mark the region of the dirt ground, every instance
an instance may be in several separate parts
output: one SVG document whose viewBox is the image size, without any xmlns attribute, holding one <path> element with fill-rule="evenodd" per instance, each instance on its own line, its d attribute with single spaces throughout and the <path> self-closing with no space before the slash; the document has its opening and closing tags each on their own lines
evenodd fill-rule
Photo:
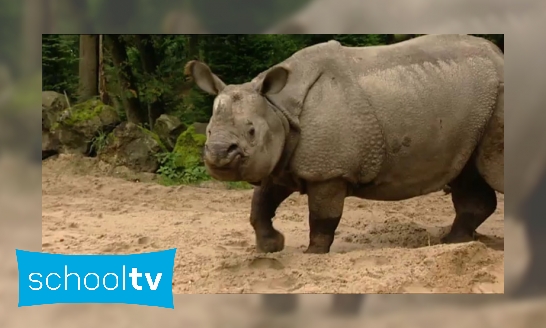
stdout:
<svg viewBox="0 0 546 328">
<path fill-rule="evenodd" d="M 121 173 L 112 171 L 105 175 L 105 169 L 93 159 L 83 159 L 65 155 L 44 161 L 42 167 L 42 250 L 53 253 L 86 253 L 103 254 L 145 252 L 177 247 L 173 285 L 174 294 L 232 293 L 504 293 L 504 195 L 498 195 L 498 210 L 477 230 L 482 235 L 479 241 L 455 245 L 440 245 L 439 239 L 453 221 L 454 212 L 450 196 L 440 192 L 400 202 L 380 202 L 347 198 L 343 216 L 330 254 L 322 255 L 302 254 L 308 243 L 307 197 L 294 194 L 280 206 L 273 225 L 286 236 L 286 247 L 281 253 L 263 255 L 255 252 L 253 231 L 248 221 L 252 190 L 228 190 L 213 184 L 201 187 L 180 186 L 166 187 L 153 182 L 131 181 L 117 177 Z"/>
</svg>

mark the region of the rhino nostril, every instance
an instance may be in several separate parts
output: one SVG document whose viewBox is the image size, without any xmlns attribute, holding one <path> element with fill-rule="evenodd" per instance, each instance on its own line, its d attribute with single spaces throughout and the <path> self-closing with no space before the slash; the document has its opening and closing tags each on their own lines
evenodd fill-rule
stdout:
<svg viewBox="0 0 546 328">
<path fill-rule="evenodd" d="M 230 154 L 237 151 L 238 149 L 238 145 L 236 144 L 232 144 L 228 147 L 227 152 L 229 154 Z"/>
</svg>

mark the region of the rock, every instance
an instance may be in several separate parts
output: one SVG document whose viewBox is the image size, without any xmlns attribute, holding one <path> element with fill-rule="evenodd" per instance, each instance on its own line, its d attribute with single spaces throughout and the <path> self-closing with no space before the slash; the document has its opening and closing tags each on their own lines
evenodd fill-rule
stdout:
<svg viewBox="0 0 546 328">
<path fill-rule="evenodd" d="M 54 155 L 58 154 L 60 146 L 60 144 L 57 135 L 54 134 L 46 131 L 42 131 L 42 160 L 43 160 Z"/>
<path fill-rule="evenodd" d="M 89 154 L 91 150 L 91 145 L 95 142 L 97 137 L 101 134 L 105 135 L 111 131 L 120 123 L 120 119 L 116 110 L 112 107 L 104 104 L 98 100 L 94 99 L 79 104 L 62 113 L 51 127 L 50 132 L 55 133 L 58 137 L 61 147 L 62 152 L 69 153 Z"/>
<path fill-rule="evenodd" d="M 53 91 L 42 91 L 42 131 L 48 131 L 55 124 L 62 113 L 64 111 L 68 108 L 68 104 L 64 95 Z"/>
<path fill-rule="evenodd" d="M 165 114 L 162 114 L 156 121 L 153 128 L 153 132 L 156 133 L 162 142 L 169 151 L 171 151 L 174 149 L 177 139 L 182 132 L 187 128 L 177 117 Z"/>
<path fill-rule="evenodd" d="M 178 168 L 190 168 L 200 166 L 203 162 L 202 156 L 204 145 L 206 141 L 205 135 L 196 133 L 195 125 L 192 125 L 178 137 L 175 147 L 173 151 L 176 157 L 175 163 Z"/>
<path fill-rule="evenodd" d="M 195 130 L 195 133 L 199 134 L 206 135 L 206 129 L 208 125 L 208 123 L 202 123 L 196 122 L 192 124 Z"/>
<path fill-rule="evenodd" d="M 159 167 L 159 161 L 156 154 L 167 151 L 166 147 L 162 143 L 156 134 L 135 124 L 128 122 L 123 122 L 114 129 L 108 136 L 104 147 L 98 153 L 99 159 L 115 166 L 124 166 L 137 172 L 143 172 L 154 173 Z"/>
</svg>

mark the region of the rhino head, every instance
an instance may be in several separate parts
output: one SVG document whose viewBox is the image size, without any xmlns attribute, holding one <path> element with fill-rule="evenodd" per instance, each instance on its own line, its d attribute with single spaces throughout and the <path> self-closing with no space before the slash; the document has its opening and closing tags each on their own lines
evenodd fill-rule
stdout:
<svg viewBox="0 0 546 328">
<path fill-rule="evenodd" d="M 207 139 L 204 149 L 203 159 L 208 172 L 213 178 L 222 181 L 246 181 L 252 183 L 258 183 L 272 172 L 280 158 L 285 144 L 286 128 L 281 116 L 269 105 L 265 97 L 271 95 L 279 93 L 286 85 L 289 73 L 287 69 L 280 66 L 276 66 L 263 73 L 251 82 L 235 85 L 226 85 L 219 77 L 214 74 L 206 64 L 198 61 L 190 61 L 186 66 L 185 71 L 203 91 L 215 96 L 212 115 L 206 130 Z"/>
</svg>

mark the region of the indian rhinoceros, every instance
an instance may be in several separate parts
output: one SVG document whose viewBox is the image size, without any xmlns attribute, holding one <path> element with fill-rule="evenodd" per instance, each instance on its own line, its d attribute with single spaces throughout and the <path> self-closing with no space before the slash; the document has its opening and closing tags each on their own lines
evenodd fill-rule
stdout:
<svg viewBox="0 0 546 328">
<path fill-rule="evenodd" d="M 299 192 L 308 196 L 310 240 L 305 253 L 329 253 L 343 211 L 345 198 L 351 196 L 370 200 L 398 201 L 432 193 L 449 184 L 456 215 L 450 230 L 442 239 L 445 244 L 472 240 L 476 229 L 497 209 L 496 191 L 504 194 L 504 57 L 499 48 L 485 39 L 467 35 L 426 35 L 388 46 L 347 47 L 334 40 L 301 49 L 285 60 L 261 73 L 250 82 L 228 86 L 202 61 L 189 61 L 184 70 L 203 91 L 215 96 L 212 115 L 207 130 L 204 161 L 210 175 L 219 181 L 247 181 L 255 186 L 250 211 L 250 222 L 255 231 L 257 250 L 263 252 L 278 252 L 284 248 L 284 236 L 273 227 L 272 220 L 279 205 L 292 193 Z"/>
</svg>

